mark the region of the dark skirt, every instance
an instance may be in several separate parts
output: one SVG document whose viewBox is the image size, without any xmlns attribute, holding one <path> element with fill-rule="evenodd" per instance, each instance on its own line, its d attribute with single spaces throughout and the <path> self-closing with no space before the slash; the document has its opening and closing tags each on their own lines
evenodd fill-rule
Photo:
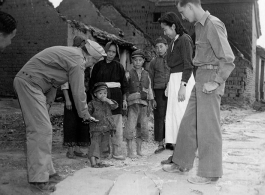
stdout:
<svg viewBox="0 0 265 195">
<path fill-rule="evenodd" d="M 74 103 L 71 92 L 72 91 L 68 90 L 70 99 L 72 103 L 72 110 L 68 110 L 65 105 L 64 108 L 64 113 L 63 126 L 64 138 L 63 145 L 66 146 L 70 147 L 77 146 L 87 146 L 91 143 L 90 142 L 89 125 L 86 125 L 82 123 L 82 118 L 79 117 L 76 109 Z"/>
<path fill-rule="evenodd" d="M 155 96 L 155 100 L 157 104 L 156 110 L 155 108 L 154 111 L 154 140 L 160 142 L 161 140 L 162 142 L 165 137 L 165 120 L 167 105 L 167 98 L 164 93 L 165 93 L 165 89 L 154 89 Z"/>
</svg>

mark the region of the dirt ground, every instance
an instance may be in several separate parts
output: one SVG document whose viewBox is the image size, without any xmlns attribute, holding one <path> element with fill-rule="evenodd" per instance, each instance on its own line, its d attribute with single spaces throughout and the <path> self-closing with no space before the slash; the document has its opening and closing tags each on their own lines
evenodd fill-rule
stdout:
<svg viewBox="0 0 265 195">
<path fill-rule="evenodd" d="M 24 195 L 39 194 L 30 188 L 27 182 L 25 150 L 25 128 L 17 101 L 12 99 L 2 99 L 0 102 L 0 184 L 0 195 Z M 265 166 L 259 166 L 263 161 L 254 163 L 248 159 L 254 150 L 249 149 L 248 153 L 238 150 L 234 150 L 230 145 L 241 143 L 248 143 L 251 136 L 241 130 L 245 118 L 254 116 L 253 120 L 246 122 L 246 126 L 250 123 L 257 124 L 265 124 L 262 120 L 255 121 L 255 115 L 257 112 L 249 108 L 240 108 L 228 106 L 222 106 L 221 117 L 222 128 L 225 144 L 224 160 L 227 175 L 238 173 L 238 175 L 233 176 L 239 180 L 243 177 L 249 177 L 250 181 L 245 178 L 246 186 L 252 185 L 253 176 L 251 172 L 244 174 L 244 168 L 247 167 L 260 173 L 258 180 L 255 184 L 256 187 L 252 189 L 247 188 L 248 195 L 256 194 L 265 195 L 265 190 L 262 189 L 265 175 L 259 167 L 265 168 Z M 51 119 L 53 126 L 53 160 L 55 168 L 58 173 L 66 177 L 74 175 L 78 170 L 89 168 L 90 164 L 88 160 L 83 158 L 71 159 L 66 158 L 66 148 L 62 146 L 62 122 L 63 104 L 59 103 L 55 103 L 51 110 Z M 129 167 L 140 165 L 144 161 L 127 159 L 124 161 L 116 161 L 112 159 L 105 161 L 117 169 L 125 169 Z M 153 153 L 156 148 L 156 143 L 151 139 L 148 143 L 144 143 L 143 150 L 148 158 L 155 158 Z M 236 185 L 240 184 L 233 180 L 233 182 L 224 183 L 223 188 L 229 186 L 233 189 L 234 184 L 234 191 L 229 190 L 232 193 L 217 193 L 222 195 L 229 194 L 234 195 L 238 194 L 243 195 Z M 152 118 L 149 123 L 150 131 L 150 138 L 153 138 Z M 247 158 L 244 160 L 236 163 L 231 157 L 240 158 Z M 195 190 L 193 194 L 203 194 Z M 265 136 L 265 131 L 258 134 Z M 125 153 L 125 143 L 123 143 L 124 155 Z M 239 122 L 241 129 L 237 129 Z M 81 149 L 86 153 L 86 148 Z M 252 157 L 258 154 L 254 152 Z M 157 163 L 162 159 L 156 159 Z M 265 139 L 263 142 L 265 148 Z M 240 145 L 239 148 L 245 147 Z M 168 150 L 167 155 L 171 152 Z M 240 170 L 238 172 L 234 170 Z"/>
</svg>

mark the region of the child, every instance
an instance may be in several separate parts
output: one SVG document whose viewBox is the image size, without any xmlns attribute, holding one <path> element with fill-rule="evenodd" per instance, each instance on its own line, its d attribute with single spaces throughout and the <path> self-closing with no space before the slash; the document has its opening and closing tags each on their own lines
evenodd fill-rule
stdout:
<svg viewBox="0 0 265 195">
<path fill-rule="evenodd" d="M 160 37 L 156 39 L 155 44 L 156 49 L 158 56 L 154 59 L 151 62 L 149 70 L 149 73 L 152 84 L 152 90 L 153 88 L 155 98 L 154 105 L 152 105 L 154 109 L 154 140 L 158 142 L 158 147 L 155 151 L 156 154 L 161 152 L 165 149 L 164 145 L 165 131 L 165 120 L 167 105 L 167 98 L 165 95 L 165 90 L 169 81 L 170 73 L 170 69 L 167 64 L 166 57 L 168 46 L 167 42 L 165 38 Z"/>
<path fill-rule="evenodd" d="M 91 163 L 91 167 L 98 168 L 106 167 L 109 166 L 100 162 L 100 156 L 102 149 L 109 147 L 109 142 L 110 136 L 114 132 L 116 128 L 113 119 L 111 110 L 117 109 L 118 105 L 114 100 L 107 99 L 107 90 L 108 88 L 105 82 L 99 82 L 94 85 L 93 91 L 94 99 L 88 103 L 88 110 L 90 114 L 94 117 L 99 120 L 98 122 L 90 123 L 90 127 L 91 145 L 89 146 L 88 157 Z"/>
<path fill-rule="evenodd" d="M 141 149 L 142 141 L 148 139 L 148 116 L 147 118 L 148 105 L 150 109 L 151 104 L 150 100 L 153 100 L 153 95 L 151 87 L 151 83 L 149 75 L 147 71 L 143 69 L 143 65 L 145 61 L 144 54 L 143 50 L 137 50 L 132 53 L 133 69 L 129 71 L 128 77 L 129 91 L 127 95 L 128 107 L 128 118 L 124 134 L 127 142 L 127 148 L 128 152 L 127 155 L 129 158 L 133 158 L 137 157 L 133 154 L 132 141 L 134 137 L 134 131 L 136 131 L 137 154 L 141 156 L 143 155 Z M 142 127 L 136 130 L 137 121 L 140 125 Z"/>
</svg>

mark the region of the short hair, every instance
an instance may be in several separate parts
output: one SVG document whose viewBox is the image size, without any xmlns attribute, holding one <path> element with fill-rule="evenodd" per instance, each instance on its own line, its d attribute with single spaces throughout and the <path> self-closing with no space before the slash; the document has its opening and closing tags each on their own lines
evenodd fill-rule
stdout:
<svg viewBox="0 0 265 195">
<path fill-rule="evenodd" d="M 0 11 L 0 32 L 5 34 L 9 34 L 13 32 L 17 27 L 17 22 L 10 14 Z"/>
<path fill-rule="evenodd" d="M 201 5 L 201 0 L 179 0 L 178 2 L 181 7 L 185 6 L 187 3 L 191 3 L 197 5 Z"/>
<path fill-rule="evenodd" d="M 158 21 L 161 25 L 161 23 L 165 23 L 168 26 L 172 27 L 173 24 L 175 24 L 176 28 L 175 30 L 177 34 L 181 35 L 180 36 L 184 34 L 184 33 L 188 34 L 186 30 L 182 24 L 178 16 L 173 12 L 169 12 L 165 13 L 161 18 L 160 17 Z"/>
</svg>

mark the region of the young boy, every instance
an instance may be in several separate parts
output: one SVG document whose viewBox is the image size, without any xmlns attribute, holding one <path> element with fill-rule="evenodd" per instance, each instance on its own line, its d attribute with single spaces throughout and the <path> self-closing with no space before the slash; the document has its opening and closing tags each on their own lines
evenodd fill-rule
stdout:
<svg viewBox="0 0 265 195">
<path fill-rule="evenodd" d="M 157 38 L 155 42 L 156 46 L 155 45 L 158 56 L 154 59 L 152 60 L 150 65 L 149 72 L 150 77 L 152 85 L 151 85 L 154 92 L 154 99 L 155 97 L 154 105 L 152 105 L 154 109 L 154 140 L 158 142 L 158 147 L 155 151 L 156 154 L 161 152 L 165 149 L 164 145 L 165 131 L 165 118 L 167 106 L 167 98 L 165 95 L 165 91 L 167 84 L 169 81 L 170 72 L 170 68 L 167 66 L 166 57 L 166 51 L 167 53 L 168 46 L 167 42 L 165 38 L 161 37 Z"/>
<path fill-rule="evenodd" d="M 93 91 L 94 99 L 88 103 L 88 110 L 91 115 L 100 121 L 91 123 L 90 124 L 91 145 L 89 146 L 88 157 L 91 163 L 91 167 L 96 168 L 100 168 L 108 166 L 108 165 L 101 163 L 100 160 L 102 150 L 109 147 L 109 143 L 110 137 L 116 129 L 113 118 L 112 119 L 112 114 L 111 110 L 117 109 L 118 105 L 114 100 L 107 99 L 107 85 L 103 82 L 99 82 L 94 85 Z"/>
<path fill-rule="evenodd" d="M 190 22 L 195 22 L 196 46 L 195 56 L 193 60 L 194 65 L 198 67 L 196 74 L 196 83 L 180 126 L 175 149 L 171 165 L 162 169 L 168 172 L 177 172 L 192 169 L 196 151 L 198 148 L 199 162 L 197 176 L 189 178 L 188 181 L 195 184 L 205 184 L 217 181 L 223 175 L 222 166 L 222 139 L 220 127 L 220 106 L 221 96 L 224 92 L 225 82 L 234 68 L 234 55 L 227 39 L 227 32 L 224 24 L 217 18 L 213 16 L 207 11 L 203 10 L 200 0 L 180 0 L 177 6 L 178 10 L 182 17 Z"/>
<path fill-rule="evenodd" d="M 150 100 L 153 100 L 153 96 L 150 79 L 149 75 L 147 71 L 143 69 L 143 66 L 145 61 L 144 52 L 141 50 L 137 50 L 132 53 L 133 69 L 129 71 L 128 79 L 128 83 L 129 93 L 127 97 L 128 104 L 128 118 L 124 134 L 127 142 L 127 151 L 128 151 L 127 155 L 129 158 L 133 158 L 137 157 L 133 154 L 132 141 L 134 137 L 134 133 L 136 130 L 136 135 L 137 153 L 139 156 L 143 156 L 141 149 L 142 141 L 148 139 L 148 119 L 147 115 L 148 105 L 150 109 L 151 104 Z M 136 128 L 138 122 L 142 128 Z"/>
</svg>

